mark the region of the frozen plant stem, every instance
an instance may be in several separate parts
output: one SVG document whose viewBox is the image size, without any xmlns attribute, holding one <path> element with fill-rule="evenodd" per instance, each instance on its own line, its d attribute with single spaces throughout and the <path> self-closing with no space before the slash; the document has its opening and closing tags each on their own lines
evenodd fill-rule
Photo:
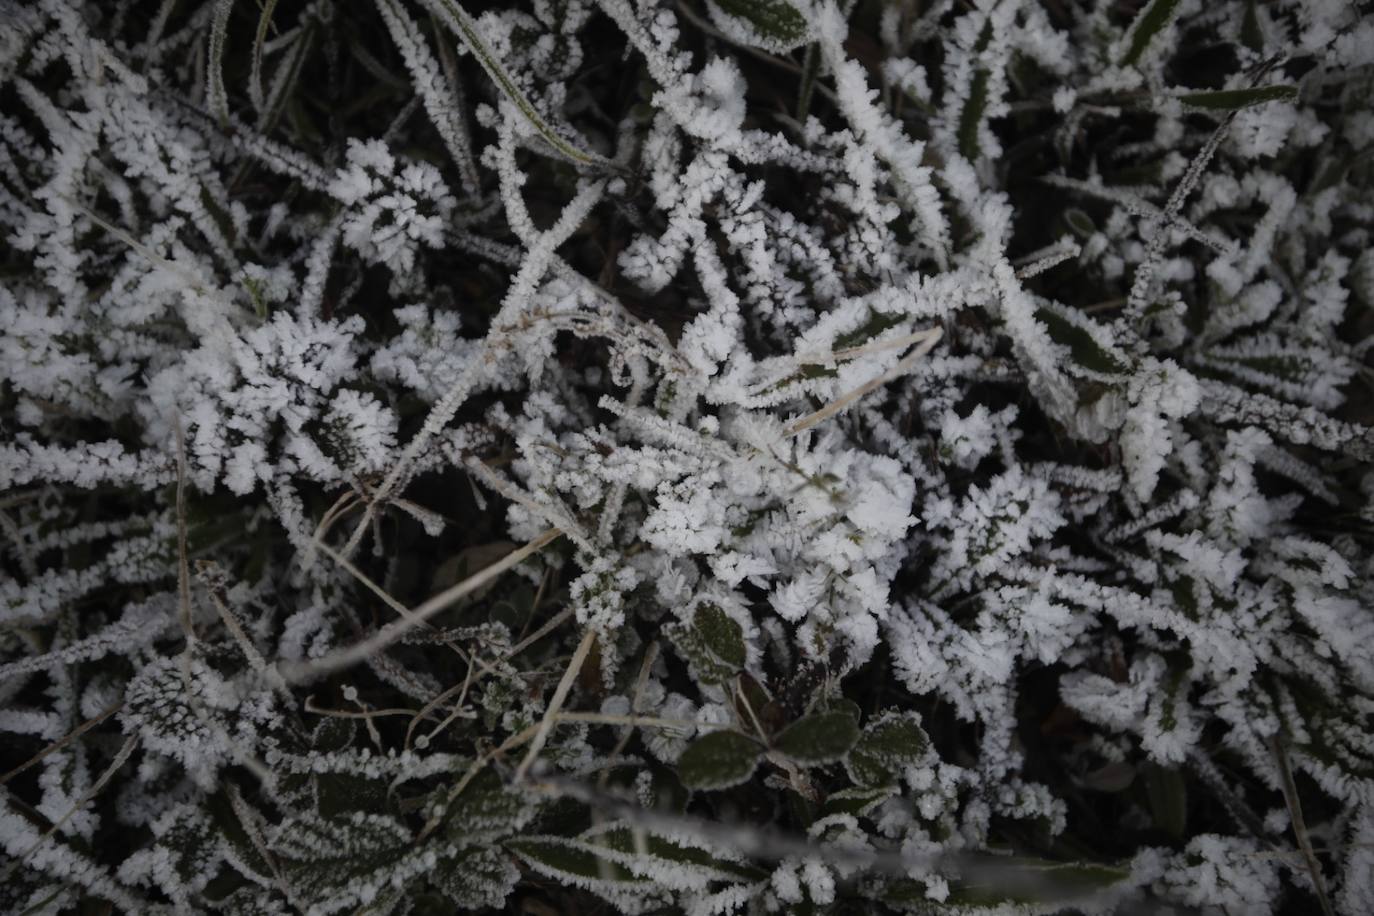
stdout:
<svg viewBox="0 0 1374 916">
<path fill-rule="evenodd" d="M 383 626 L 375 634 L 344 649 L 337 650 L 321 658 L 305 662 L 278 662 L 278 669 L 288 683 L 302 683 L 349 667 L 385 649 L 396 642 L 407 632 L 460 599 L 482 587 L 559 537 L 563 532 L 556 528 L 547 530 L 529 542 L 496 562 L 422 603 L 399 620 Z"/>
</svg>

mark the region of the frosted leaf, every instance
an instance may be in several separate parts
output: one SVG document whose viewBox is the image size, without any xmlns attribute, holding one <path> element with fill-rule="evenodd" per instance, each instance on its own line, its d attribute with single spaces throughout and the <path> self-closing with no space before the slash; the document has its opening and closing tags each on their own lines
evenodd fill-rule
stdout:
<svg viewBox="0 0 1374 916">
<path fill-rule="evenodd" d="M 295 817 L 283 823 L 273 832 L 268 845 L 293 887 L 310 899 L 312 912 L 333 913 L 352 905 L 371 903 L 395 882 L 421 874 L 434 865 L 434 851 L 410 846 L 410 832 L 392 817 L 358 812 L 346 817 L 327 819 L 314 814 Z"/>
<path fill-rule="evenodd" d="M 722 730 L 709 733 L 696 739 L 678 759 L 678 772 L 683 784 L 690 788 L 707 791 L 728 788 L 748 780 L 754 773 L 764 749 L 755 741 L 737 732 Z"/>
<path fill-rule="evenodd" d="M 859 738 L 857 723 L 848 712 L 834 711 L 817 713 L 798 720 L 790 724 L 775 736 L 773 743 L 774 749 L 792 759 L 808 765 L 827 763 L 843 758 Z"/>
<path fill-rule="evenodd" d="M 709 0 L 707 6 L 713 22 L 730 39 L 739 43 L 763 48 L 774 53 L 784 53 L 812 39 L 812 33 L 805 7 L 786 0 L 766 0 L 752 3 L 739 0 Z"/>
<path fill-rule="evenodd" d="M 1271 912 L 1278 886 L 1277 866 L 1273 861 L 1255 854 L 1260 850 L 1257 841 L 1247 838 L 1204 835 L 1191 840 L 1184 851 L 1176 856 L 1174 865 L 1154 887 L 1165 898 L 1186 906 L 1211 907 L 1262 914 Z"/>
<path fill-rule="evenodd" d="M 683 621 L 668 628 L 666 632 L 673 643 L 690 663 L 696 676 L 704 683 L 720 683 L 726 681 L 743 668 L 748 658 L 744 628 L 718 605 L 707 599 L 699 602 L 685 616 Z"/>
</svg>

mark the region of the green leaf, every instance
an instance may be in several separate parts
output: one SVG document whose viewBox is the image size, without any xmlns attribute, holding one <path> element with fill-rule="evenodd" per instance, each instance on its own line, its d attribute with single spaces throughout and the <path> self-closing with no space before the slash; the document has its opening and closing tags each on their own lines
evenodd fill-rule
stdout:
<svg viewBox="0 0 1374 916">
<path fill-rule="evenodd" d="M 863 345 L 885 331 L 897 326 L 908 318 L 905 314 L 892 312 L 886 313 L 870 308 L 865 323 L 851 331 L 836 336 L 831 347 L 832 351 L 839 351 Z"/>
<path fill-rule="evenodd" d="M 1187 816 L 1187 794 L 1186 783 L 1182 774 L 1177 768 L 1150 764 L 1145 768 L 1144 781 L 1154 825 L 1177 840 L 1185 836 Z"/>
<path fill-rule="evenodd" d="M 683 784 L 691 789 L 710 790 L 724 789 L 744 782 L 752 776 L 763 753 L 763 747 L 752 739 L 738 732 L 723 730 L 710 733 L 694 741 L 683 753 L 678 761 L 678 773 Z"/>
<path fill-rule="evenodd" d="M 742 626 L 717 605 L 704 602 L 696 607 L 690 624 L 680 623 L 668 627 L 666 632 L 683 656 L 692 665 L 697 677 L 705 684 L 718 684 L 727 680 L 743 668 L 747 658 L 747 650 Z"/>
<path fill-rule="evenodd" d="M 1088 329 L 1061 313 L 1047 306 L 1042 306 L 1035 311 L 1035 318 L 1046 325 L 1049 335 L 1054 342 L 1069 348 L 1073 362 L 1090 371 L 1105 374 L 1125 374 L 1128 370 L 1127 365 L 1097 341 Z M 1087 319 L 1080 320 L 1090 323 Z"/>
<path fill-rule="evenodd" d="M 1241 42 L 1252 51 L 1262 51 L 1264 40 L 1258 18 L 1255 0 L 1247 0 L 1245 12 L 1243 16 L 1240 31 Z"/>
<path fill-rule="evenodd" d="M 468 846 L 457 851 L 454 855 L 443 858 L 431 875 L 434 885 L 460 908 L 467 910 L 502 906 L 519 879 L 521 873 L 499 847 L 483 846 Z"/>
<path fill-rule="evenodd" d="M 227 791 L 221 789 L 207 799 L 206 806 L 211 818 L 225 846 L 226 858 L 238 872 L 258 881 L 268 881 L 272 873 L 271 866 L 264 858 L 237 813 Z M 245 803 L 246 812 L 252 813 Z"/>
<path fill-rule="evenodd" d="M 979 150 L 978 131 L 987 105 L 989 74 L 985 68 L 979 68 L 974 71 L 968 97 L 961 111 L 957 133 L 960 154 L 971 162 L 976 158 Z"/>
<path fill-rule="evenodd" d="M 774 748 L 793 760 L 808 764 L 818 764 L 832 762 L 840 759 L 858 742 L 859 732 L 857 722 L 846 712 L 835 711 L 819 713 L 799 719 L 780 732 L 774 742 Z"/>
<path fill-rule="evenodd" d="M 1289 85 L 1273 85 L 1252 88 L 1189 93 L 1178 96 L 1186 105 L 1196 108 L 1221 111 L 1237 110 L 1262 104 L 1273 101 L 1289 101 L 1295 99 L 1297 95 L 1296 87 Z"/>
<path fill-rule="evenodd" d="M 861 786 L 878 787 L 896 783 L 905 767 L 923 762 L 930 754 L 930 741 L 920 724 L 920 717 L 914 713 L 890 711 L 867 725 L 847 760 L 846 767 L 851 778 Z"/>
<path fill-rule="evenodd" d="M 848 698 L 838 695 L 824 701 L 820 707 L 821 711 L 845 714 L 857 723 L 862 717 L 862 711 L 858 704 Z"/>
<path fill-rule="evenodd" d="M 537 871 L 551 878 L 579 886 L 602 882 L 626 885 L 644 883 L 645 879 L 636 875 L 621 865 L 607 858 L 582 841 L 557 836 L 534 836 L 507 840 L 504 846 L 526 861 Z"/>
<path fill-rule="evenodd" d="M 858 817 L 865 814 L 881 802 L 893 796 L 898 790 L 898 786 L 890 785 L 852 787 L 831 794 L 825 799 L 821 813 L 823 817 L 838 814 L 846 814 Z"/>
<path fill-rule="evenodd" d="M 1150 4 L 1143 9 L 1131 25 L 1127 49 L 1121 60 L 1122 65 L 1131 66 L 1136 64 L 1155 37 L 1172 21 L 1182 0 L 1153 0 Z"/>
<path fill-rule="evenodd" d="M 508 789 L 494 770 L 487 769 L 475 776 L 454 801 L 446 815 L 447 834 L 451 842 L 460 847 L 478 844 L 488 844 L 499 838 L 519 831 L 534 816 L 535 808 L 522 793 Z"/>
<path fill-rule="evenodd" d="M 788 52 L 814 39 L 814 32 L 805 15 L 787 0 L 708 0 L 708 11 L 714 24 L 732 40 L 779 54 Z"/>
<path fill-rule="evenodd" d="M 134 677 L 126 691 L 125 707 L 121 715 L 127 731 L 136 728 L 145 747 L 176 758 L 189 767 L 216 760 L 225 754 L 216 736 L 232 730 L 222 711 L 209 702 L 209 694 L 222 682 L 219 675 L 199 657 L 189 661 L 184 672 L 177 660 L 164 658 L 147 665 Z"/>
<path fill-rule="evenodd" d="M 669 864 L 690 874 L 694 885 L 709 881 L 754 882 L 767 878 L 767 872 L 753 866 L 721 859 L 704 849 L 685 845 L 649 831 L 637 832 L 628 827 L 618 826 L 587 834 L 583 838 L 588 844 L 634 858 L 617 860 L 632 870 L 646 869 L 646 878 L 665 873 L 662 865 Z"/>
<path fill-rule="evenodd" d="M 268 843 L 291 887 L 322 910 L 331 911 L 374 896 L 380 889 L 390 886 L 394 876 L 418 871 L 426 851 L 412 845 L 410 832 L 397 819 L 382 815 L 355 813 L 347 817 L 325 818 L 315 815 L 297 816 L 286 821 Z"/>
<path fill-rule="evenodd" d="M 191 909 L 191 896 L 200 893 L 219 869 L 226 846 L 204 808 L 183 802 L 169 810 L 152 824 L 157 841 L 151 848 L 139 849 L 126 859 L 120 872 L 133 883 L 151 882 L 170 898 L 179 910 Z"/>
<path fill-rule="evenodd" d="M 317 807 L 321 816 L 330 817 L 346 815 L 355 811 L 364 811 L 374 813 L 385 813 L 388 805 L 387 784 L 384 780 L 369 778 L 348 773 L 328 772 L 315 775 Z"/>
<path fill-rule="evenodd" d="M 975 865 L 976 875 L 951 884 L 946 904 L 972 906 L 998 906 L 1009 903 L 1066 902 L 1085 897 L 1106 889 L 1128 878 L 1131 869 L 1096 863 L 1074 862 L 1059 862 L 1030 857 L 989 856 L 980 857 L 982 866 Z"/>
<path fill-rule="evenodd" d="M 746 649 L 740 624 L 731 618 L 719 607 L 707 604 L 699 607 L 694 616 L 694 629 L 700 637 L 703 645 L 717 659 L 722 663 L 737 669 L 744 665 L 746 658 Z"/>
</svg>

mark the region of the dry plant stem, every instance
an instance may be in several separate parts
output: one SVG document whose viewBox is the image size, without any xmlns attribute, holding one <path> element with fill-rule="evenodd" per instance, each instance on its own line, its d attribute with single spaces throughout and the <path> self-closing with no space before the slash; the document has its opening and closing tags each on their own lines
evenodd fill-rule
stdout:
<svg viewBox="0 0 1374 916">
<path fill-rule="evenodd" d="M 407 728 L 403 746 L 408 750 L 412 747 L 413 735 L 421 720 L 427 717 L 452 696 L 461 692 L 465 693 L 469 686 L 472 667 L 470 664 L 463 681 L 446 689 L 427 702 L 422 708 L 414 713 L 412 719 Z"/>
<path fill-rule="evenodd" d="M 1158 267 L 1158 263 L 1164 252 L 1172 223 L 1178 219 L 1184 202 L 1230 129 L 1237 113 L 1233 111 L 1226 116 L 1191 162 L 1188 168 L 1173 190 L 1163 213 L 1163 220 L 1155 226 L 1154 234 L 1147 245 L 1145 259 L 1136 267 L 1127 301 L 1128 314 L 1136 315 L 1143 309 L 1146 297 Z"/>
<path fill-rule="evenodd" d="M 529 627 L 542 602 L 547 587 L 551 577 L 551 569 L 546 568 L 540 579 L 539 585 L 530 606 L 530 612 L 522 624 L 520 633 L 516 640 L 523 641 L 527 635 Z M 469 474 L 468 480 L 474 491 L 477 489 Z"/>
<path fill-rule="evenodd" d="M 819 410 L 794 422 L 785 428 L 784 437 L 794 436 L 832 417 L 869 393 L 908 372 L 920 358 L 927 354 L 936 344 L 943 334 L 943 328 L 929 329 L 923 342 L 887 372 L 840 396 Z"/>
<path fill-rule="evenodd" d="M 457 601 L 487 584 L 558 538 L 564 532 L 551 527 L 511 554 L 426 601 L 399 620 L 389 623 L 372 636 L 313 661 L 305 662 L 279 662 L 278 666 L 288 683 L 298 683 L 347 668 L 392 645 L 407 632 Z"/>
<path fill-rule="evenodd" d="M 24 492 L 12 493 L 0 499 L 0 510 L 12 508 L 32 501 L 38 498 L 40 494 L 36 489 Z"/>
<path fill-rule="evenodd" d="M 312 550 L 317 549 L 335 523 L 341 519 L 354 500 L 359 499 L 359 494 L 354 491 L 350 490 L 342 494 L 338 500 L 324 513 L 313 534 L 311 542 Z M 304 560 L 307 569 L 313 561 L 313 553 Z"/>
<path fill-rule="evenodd" d="M 137 736 L 131 736 L 124 743 L 110 764 L 100 775 L 87 793 L 70 808 L 63 816 L 44 831 L 36 842 L 23 852 L 14 858 L 0 875 L 0 885 L 8 884 L 15 870 L 36 850 L 100 793 L 108 782 L 130 757 L 137 745 Z"/>
<path fill-rule="evenodd" d="M 796 360 L 797 365 L 827 365 L 850 360 L 862 356 L 894 349 L 902 349 L 914 343 L 926 341 L 933 329 L 924 329 L 909 334 L 886 340 L 882 340 L 825 353 L 798 356 Z"/>
<path fill-rule="evenodd" d="M 180 276 L 186 283 L 188 288 L 213 298 L 217 305 L 223 306 L 224 314 L 217 319 L 225 331 L 229 333 L 227 314 L 244 314 L 244 309 L 215 289 L 206 289 L 200 276 L 176 262 L 169 261 L 150 249 L 124 230 L 110 223 L 78 201 L 67 198 L 68 203 L 82 212 L 86 217 L 139 254 L 152 264 Z"/>
<path fill-rule="evenodd" d="M 65 736 L 59 739 L 17 767 L 0 776 L 0 785 L 4 785 L 11 779 L 65 746 L 100 724 L 123 708 L 123 701 L 121 700 L 107 707 L 95 716 L 80 724 Z"/>
<path fill-rule="evenodd" d="M 425 736 L 426 746 L 439 736 L 445 730 L 456 721 L 460 719 L 476 719 L 476 713 L 470 710 L 464 709 L 461 705 L 457 705 L 449 715 L 436 725 L 434 729 Z"/>
<path fill-rule="evenodd" d="M 342 552 L 346 556 L 351 556 L 373 518 L 378 505 L 386 501 L 409 476 L 414 463 L 435 435 L 451 421 L 478 382 L 482 370 L 497 348 L 509 345 L 508 332 L 514 328 L 527 304 L 515 291 L 528 287 L 532 288 L 547 272 L 556 256 L 555 250 L 581 223 L 581 218 L 573 219 L 580 212 L 583 216 L 600 197 L 604 189 L 604 182 L 595 182 L 584 187 L 566 207 L 553 227 L 540 235 L 525 254 L 516 276 L 483 344 L 441 400 L 434 406 L 420 430 L 410 441 L 382 483 L 367 502 L 363 517 Z M 454 5 L 459 15 L 466 17 L 466 13 Z M 573 536 L 588 540 L 579 531 Z"/>
<path fill-rule="evenodd" d="M 1227 785 L 1223 776 L 1215 764 L 1202 752 L 1195 750 L 1189 753 L 1189 761 L 1198 777 L 1210 788 L 1237 823 L 1247 829 L 1257 839 L 1271 849 L 1275 848 L 1270 835 L 1265 829 L 1262 819 Z"/>
<path fill-rule="evenodd" d="M 408 727 L 405 742 L 405 747 L 410 747 L 414 729 L 418 726 L 419 718 L 426 715 L 456 693 L 461 695 L 456 707 L 461 707 L 467 691 L 480 682 L 485 675 L 493 672 L 493 668 L 482 662 L 474 652 L 472 660 L 482 667 L 475 672 L 470 664 L 464 681 L 449 688 L 427 703 Z M 557 614 L 543 625 L 535 632 L 514 646 L 506 650 L 502 657 L 508 659 L 514 657 L 561 626 L 574 613 L 569 609 L 565 609 Z M 433 738 L 434 732 L 428 737 Z"/>
<path fill-rule="evenodd" d="M 1335 916 L 1328 894 L 1323 875 L 1312 846 L 1286 749 L 1279 734 L 1271 738 L 1273 751 L 1280 771 L 1283 793 L 1291 818 L 1293 831 L 1309 873 L 1324 916 Z"/>
<path fill-rule="evenodd" d="M 726 728 L 722 724 L 702 722 L 695 720 L 633 715 L 620 715 L 595 712 L 561 712 L 555 717 L 558 723 L 573 722 L 613 726 L 632 727 L 649 727 L 675 729 L 713 728 Z"/>
<path fill-rule="evenodd" d="M 767 732 L 763 727 L 747 697 L 739 686 L 738 678 L 736 678 L 736 685 L 735 696 L 743 705 L 752 726 L 759 739 L 766 742 L 768 738 Z"/>
<path fill-rule="evenodd" d="M 513 780 L 516 785 L 521 784 L 546 742 L 556 717 L 569 693 L 596 637 L 595 631 L 588 628 L 580 641 L 552 697 L 529 750 L 517 769 Z"/>
<path fill-rule="evenodd" d="M 416 710 L 403 708 L 391 708 L 375 710 L 368 710 L 360 712 L 322 707 L 315 705 L 315 699 L 312 694 L 306 698 L 303 708 L 307 712 L 315 714 L 338 718 L 357 719 L 369 719 L 379 717 L 399 716 L 418 717 Z"/>
<path fill-rule="evenodd" d="M 638 714 L 644 691 L 651 673 L 652 666 L 658 655 L 660 644 L 656 641 L 651 641 L 646 648 L 636 680 L 634 691 L 631 698 L 630 711 L 633 716 Z M 633 734 L 632 729 L 626 729 L 621 735 L 609 756 L 613 759 L 618 758 L 624 750 Z M 603 770 L 598 782 L 599 786 L 604 789 L 610 776 L 610 768 Z"/>
<path fill-rule="evenodd" d="M 321 542 L 318 547 L 368 589 L 382 599 L 387 606 L 394 610 L 404 619 L 410 619 L 412 612 L 348 560 Z M 468 656 L 455 644 L 449 640 L 443 640 L 446 645 L 466 660 Z M 416 626 L 425 625 L 424 621 L 415 620 Z"/>
</svg>

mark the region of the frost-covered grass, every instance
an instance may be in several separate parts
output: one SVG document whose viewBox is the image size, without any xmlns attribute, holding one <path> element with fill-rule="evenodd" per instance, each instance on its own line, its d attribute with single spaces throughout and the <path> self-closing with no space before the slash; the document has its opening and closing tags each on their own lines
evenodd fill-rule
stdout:
<svg viewBox="0 0 1374 916">
<path fill-rule="evenodd" d="M 466 0 L 0 0 L 0 911 L 7 913 L 953 913 L 1374 913 L 1374 269 L 1374 14 L 1348 0 L 524 0 L 511 6 Z"/>
</svg>

